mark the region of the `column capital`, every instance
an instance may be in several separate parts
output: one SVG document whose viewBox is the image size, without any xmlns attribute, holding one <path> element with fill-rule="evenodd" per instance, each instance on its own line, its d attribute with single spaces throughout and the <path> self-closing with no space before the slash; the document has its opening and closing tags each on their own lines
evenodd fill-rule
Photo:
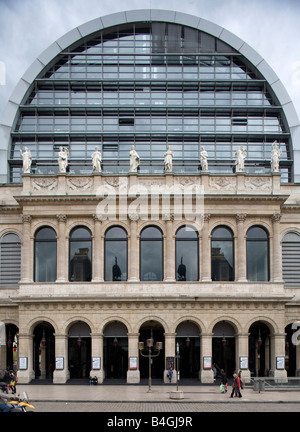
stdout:
<svg viewBox="0 0 300 432">
<path fill-rule="evenodd" d="M 281 218 L 281 214 L 279 213 L 276 213 L 272 214 L 271 218 L 273 223 L 280 222 Z"/>
<path fill-rule="evenodd" d="M 68 217 L 64 214 L 57 214 L 56 217 L 58 221 L 59 222 L 63 223 L 66 222 L 67 218 Z"/>
<path fill-rule="evenodd" d="M 25 223 L 30 223 L 32 222 L 32 218 L 31 215 L 22 215 L 22 222 Z"/>
<path fill-rule="evenodd" d="M 247 214 L 239 213 L 237 215 L 236 213 L 236 218 L 237 222 L 244 222 L 246 220 Z"/>
</svg>

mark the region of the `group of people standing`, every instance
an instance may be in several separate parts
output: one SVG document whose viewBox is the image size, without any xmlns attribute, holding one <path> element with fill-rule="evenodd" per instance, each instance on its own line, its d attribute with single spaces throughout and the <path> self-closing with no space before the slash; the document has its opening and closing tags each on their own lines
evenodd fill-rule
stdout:
<svg viewBox="0 0 300 432">
<path fill-rule="evenodd" d="M 233 376 L 232 389 L 230 397 L 232 398 L 235 397 L 233 396 L 242 398 L 241 389 L 243 389 L 243 384 L 241 376 L 242 371 L 241 370 L 237 372 L 239 373 L 234 373 Z M 228 379 L 226 374 L 224 370 L 223 369 L 219 369 L 217 365 L 215 363 L 214 365 L 215 377 L 216 379 L 217 369 L 220 373 L 221 378 L 220 391 L 225 394 L 228 390 Z"/>
</svg>

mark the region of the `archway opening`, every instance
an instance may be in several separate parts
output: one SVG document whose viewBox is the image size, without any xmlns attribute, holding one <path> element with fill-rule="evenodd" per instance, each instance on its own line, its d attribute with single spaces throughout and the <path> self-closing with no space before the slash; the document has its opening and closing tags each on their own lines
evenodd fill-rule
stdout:
<svg viewBox="0 0 300 432">
<path fill-rule="evenodd" d="M 55 366 L 55 343 L 54 328 L 49 322 L 43 321 L 36 326 L 33 333 L 33 367 L 35 374 L 35 379 L 52 379 Z"/>
<path fill-rule="evenodd" d="M 270 329 L 266 324 L 261 321 L 257 321 L 250 326 L 249 333 L 249 369 L 251 373 L 251 376 L 257 377 L 261 377 L 268 376 L 270 371 L 271 363 L 271 346 Z"/>
<path fill-rule="evenodd" d="M 190 321 L 185 321 L 178 325 L 176 332 L 176 345 L 179 344 L 179 353 L 180 357 L 179 362 L 179 366 L 180 378 L 192 378 L 197 379 L 199 378 L 200 362 L 200 334 L 199 327 L 194 323 Z"/>
<path fill-rule="evenodd" d="M 292 337 L 295 331 L 295 330 L 292 329 L 292 324 L 290 324 L 286 326 L 285 331 L 286 335 L 285 344 L 285 368 L 287 371 L 287 376 L 290 377 L 295 377 L 296 375 L 297 366 L 296 357 L 296 346 L 293 342 L 293 341 Z"/>
<path fill-rule="evenodd" d="M 144 342 L 145 349 L 144 350 L 145 354 L 149 353 L 148 352 L 147 345 L 147 339 L 153 338 L 154 342 L 154 347 L 157 342 L 163 342 L 162 348 L 158 356 L 152 359 L 151 370 L 151 374 L 152 378 L 157 379 L 163 379 L 164 367 L 165 352 L 164 329 L 162 325 L 158 322 L 153 320 L 149 320 L 140 327 L 140 331 L 139 342 Z M 140 375 L 141 379 L 149 378 L 149 359 L 139 354 L 139 363 Z"/>
<path fill-rule="evenodd" d="M 216 324 L 213 329 L 212 348 L 213 363 L 217 366 L 217 370 L 219 371 L 223 369 L 229 378 L 232 376 L 236 368 L 235 361 L 235 332 L 233 326 L 229 323 L 225 321 L 221 321 Z"/>
<path fill-rule="evenodd" d="M 78 321 L 72 325 L 69 330 L 68 347 L 68 360 L 69 364 L 70 378 L 88 378 L 90 373 L 91 367 L 91 330 L 88 324 L 82 321 Z"/>
<path fill-rule="evenodd" d="M 6 359 L 5 361 L 6 369 L 10 369 L 17 370 L 18 368 L 18 327 L 13 324 L 3 324 L 3 328 L 5 335 L 3 333 L 3 341 L 1 336 L 1 344 L 3 343 L 4 347 L 6 351 Z M 2 348 L 1 350 L 1 358 L 2 356 Z M 1 363 L 2 365 L 2 360 Z"/>
<path fill-rule="evenodd" d="M 127 335 L 128 331 L 126 326 L 122 323 L 118 321 L 114 321 L 106 325 L 104 332 L 104 364 L 105 378 L 112 379 L 125 379 L 127 374 L 128 366 L 128 337 Z"/>
</svg>

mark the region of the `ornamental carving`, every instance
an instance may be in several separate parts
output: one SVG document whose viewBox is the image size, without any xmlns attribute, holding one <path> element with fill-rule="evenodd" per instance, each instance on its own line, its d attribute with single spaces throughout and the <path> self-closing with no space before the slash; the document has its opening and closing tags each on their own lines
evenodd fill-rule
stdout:
<svg viewBox="0 0 300 432">
<path fill-rule="evenodd" d="M 272 218 L 272 221 L 275 222 L 280 222 L 281 218 L 281 214 L 277 213 L 274 213 L 271 218 Z"/>
<path fill-rule="evenodd" d="M 245 214 L 236 214 L 236 218 L 237 222 L 244 222 L 246 219 L 247 215 Z"/>
<path fill-rule="evenodd" d="M 67 179 L 67 185 L 69 189 L 76 190 L 86 190 L 91 188 L 92 186 L 92 180 L 88 178 L 76 178 L 72 179 L 71 178 Z"/>
<path fill-rule="evenodd" d="M 212 189 L 219 190 L 231 190 L 235 189 L 236 185 L 236 180 L 235 178 L 225 177 L 211 177 L 209 181 L 209 185 Z"/>
<path fill-rule="evenodd" d="M 250 177 L 245 179 L 245 185 L 246 189 L 259 190 L 271 190 L 272 186 L 272 180 L 271 178 L 255 177 Z"/>
<path fill-rule="evenodd" d="M 56 188 L 57 186 L 57 180 L 55 179 L 46 178 L 42 178 L 40 179 L 34 179 L 32 183 L 33 189 L 37 190 L 46 189 L 49 191 L 50 191 Z"/>
</svg>

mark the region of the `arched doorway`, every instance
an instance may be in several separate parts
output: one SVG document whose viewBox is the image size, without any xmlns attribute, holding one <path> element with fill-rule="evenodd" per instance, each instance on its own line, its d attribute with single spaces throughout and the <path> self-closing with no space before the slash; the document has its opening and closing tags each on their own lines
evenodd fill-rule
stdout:
<svg viewBox="0 0 300 432">
<path fill-rule="evenodd" d="M 82 321 L 79 321 L 70 326 L 69 330 L 68 347 L 68 360 L 69 364 L 70 378 L 88 378 L 90 373 L 91 367 L 91 330 L 88 324 Z"/>
<path fill-rule="evenodd" d="M 185 321 L 177 326 L 176 333 L 176 346 L 179 342 L 179 356 L 180 354 L 179 364 L 180 378 L 192 378 L 197 379 L 199 378 L 200 362 L 200 331 L 198 326 L 194 323 L 190 321 Z"/>
<path fill-rule="evenodd" d="M 165 352 L 164 345 L 165 347 L 164 338 L 164 329 L 162 325 L 158 322 L 153 320 L 149 320 L 140 327 L 140 331 L 139 342 L 144 342 L 145 349 L 144 350 L 145 354 L 149 353 L 148 352 L 147 345 L 147 339 L 153 338 L 154 342 L 154 347 L 157 342 L 163 342 L 162 348 L 159 355 L 152 360 L 151 369 L 151 374 L 152 378 L 157 379 L 163 379 L 164 367 Z M 149 359 L 139 354 L 139 363 L 140 375 L 141 379 L 149 378 Z"/>
<path fill-rule="evenodd" d="M 295 332 L 296 331 L 292 329 L 292 324 L 290 324 L 286 326 L 285 331 L 286 335 L 285 344 L 285 368 L 287 372 L 287 376 L 290 377 L 295 377 L 296 375 L 297 364 L 296 359 L 296 345 L 294 345 L 292 341 L 292 337 Z"/>
<path fill-rule="evenodd" d="M 128 331 L 126 326 L 122 323 L 118 321 L 114 321 L 114 322 L 107 324 L 104 330 L 104 364 L 105 378 L 112 379 L 125 379 L 127 374 L 128 366 L 128 337 L 127 335 Z"/>
<path fill-rule="evenodd" d="M 271 354 L 270 333 L 270 329 L 266 324 L 261 321 L 257 321 L 250 326 L 249 333 L 249 368 L 251 375 L 256 377 L 261 376 L 261 377 L 269 375 L 270 368 L 271 362 L 270 363 Z"/>
<path fill-rule="evenodd" d="M 225 321 L 221 321 L 216 324 L 213 329 L 212 348 L 213 364 L 216 364 L 218 369 L 219 370 L 223 369 L 229 378 L 231 378 L 236 368 L 235 359 L 235 331 L 232 325 Z"/>
<path fill-rule="evenodd" d="M 53 375 L 53 371 L 55 366 L 55 343 L 54 328 L 49 322 L 43 321 L 36 326 L 33 332 L 33 369 L 35 373 L 35 379 L 52 379 Z"/>
</svg>

